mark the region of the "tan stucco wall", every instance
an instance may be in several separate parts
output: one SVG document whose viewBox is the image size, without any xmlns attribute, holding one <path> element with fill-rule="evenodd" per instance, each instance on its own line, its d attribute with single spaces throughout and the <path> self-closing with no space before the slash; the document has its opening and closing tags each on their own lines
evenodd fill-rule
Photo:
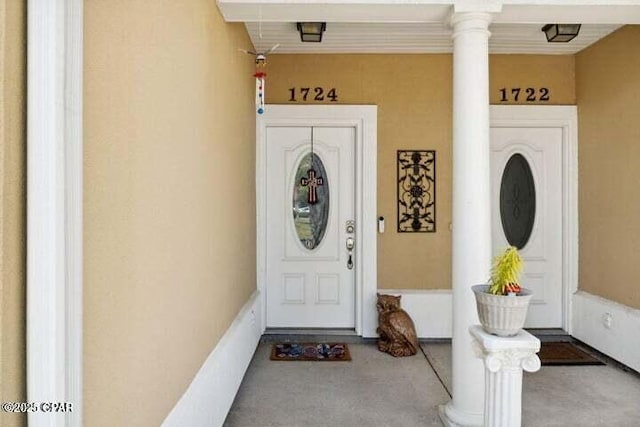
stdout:
<svg viewBox="0 0 640 427">
<path fill-rule="evenodd" d="M 253 48 L 242 24 L 225 24 L 213 0 L 166 1 L 86 0 L 85 4 L 84 159 L 84 396 L 85 424 L 89 426 L 158 426 L 180 398 L 211 351 L 255 289 L 255 128 L 253 60 L 237 48 Z"/>
<path fill-rule="evenodd" d="M 583 290 L 640 309 L 640 287 L 637 282 L 640 272 L 640 201 L 638 194 L 640 183 L 640 169 L 637 164 L 640 157 L 640 26 L 626 26 L 577 55 L 576 62 L 578 111 L 579 115 L 579 214 L 580 218 L 579 287 Z"/>
<path fill-rule="evenodd" d="M 26 0 L 0 0 L 0 187 L 0 331 L 0 402 L 26 401 L 25 305 L 26 261 L 25 225 L 26 185 L 25 173 L 26 127 Z M 0 426 L 26 426 L 26 415 L 0 413 Z"/>
<path fill-rule="evenodd" d="M 386 232 L 378 235 L 378 284 L 380 288 L 411 289 L 427 289 L 450 288 L 450 264 L 451 250 L 449 225 L 451 221 L 451 159 L 452 59 L 450 55 L 272 55 L 267 66 L 267 102 L 289 104 L 289 88 L 312 87 L 336 88 L 340 104 L 378 104 L 378 215 L 386 217 Z M 436 203 L 437 233 L 396 233 L 396 152 L 400 149 L 436 149 Z M 490 62 L 491 103 L 500 103 L 500 87 L 548 87 L 551 92 L 551 104 L 575 104 L 574 67 L 574 56 L 545 56 L 493 55 Z"/>
</svg>

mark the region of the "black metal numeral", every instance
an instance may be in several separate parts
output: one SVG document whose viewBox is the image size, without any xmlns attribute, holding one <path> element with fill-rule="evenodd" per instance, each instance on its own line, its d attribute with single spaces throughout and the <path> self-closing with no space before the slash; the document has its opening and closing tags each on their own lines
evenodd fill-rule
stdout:
<svg viewBox="0 0 640 427">
<path fill-rule="evenodd" d="M 548 88 L 544 87 L 540 88 L 540 101 L 549 101 L 550 99 L 550 92 Z"/>
<path fill-rule="evenodd" d="M 534 88 L 526 88 L 526 95 L 527 93 L 526 101 L 528 102 L 532 102 L 536 101 L 535 90 Z"/>
<path fill-rule="evenodd" d="M 338 98 L 335 88 L 331 88 L 328 93 L 327 96 L 331 101 L 332 102 L 337 102 Z"/>
<path fill-rule="evenodd" d="M 315 101 L 323 101 L 324 99 L 324 94 L 323 96 L 324 91 L 322 87 L 315 87 L 314 90 L 315 94 L 316 94 L 314 98 Z"/>
</svg>

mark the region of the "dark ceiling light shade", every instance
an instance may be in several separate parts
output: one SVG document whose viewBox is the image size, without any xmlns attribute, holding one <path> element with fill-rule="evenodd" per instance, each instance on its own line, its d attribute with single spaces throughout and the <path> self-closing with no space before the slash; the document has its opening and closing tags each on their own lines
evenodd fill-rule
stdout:
<svg viewBox="0 0 640 427">
<path fill-rule="evenodd" d="M 575 38 L 578 34 L 582 24 L 546 24 L 542 29 L 546 36 L 548 42 L 568 42 Z"/>
<path fill-rule="evenodd" d="M 322 40 L 323 33 L 326 29 L 326 22 L 297 22 L 297 28 L 300 33 L 301 41 L 304 42 L 321 42 Z"/>
</svg>

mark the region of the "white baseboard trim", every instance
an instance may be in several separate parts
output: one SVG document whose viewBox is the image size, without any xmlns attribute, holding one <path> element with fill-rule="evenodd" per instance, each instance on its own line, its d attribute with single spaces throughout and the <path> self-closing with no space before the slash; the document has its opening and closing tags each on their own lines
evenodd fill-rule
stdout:
<svg viewBox="0 0 640 427">
<path fill-rule="evenodd" d="M 640 310 L 629 307 L 598 296 L 593 295 L 583 291 L 580 291 L 573 295 L 573 304 L 572 335 L 592 347 L 618 361 L 640 372 L 640 340 L 638 340 L 638 331 L 640 331 Z M 605 327 L 605 317 L 610 314 L 611 321 L 610 328 Z"/>
<path fill-rule="evenodd" d="M 235 397 L 262 334 L 261 327 L 258 322 L 261 317 L 261 300 L 259 291 L 256 291 L 240 311 L 236 318 L 210 354 L 186 391 L 161 425 L 166 427 L 197 426 L 222 426 Z"/>
<path fill-rule="evenodd" d="M 447 289 L 437 290 L 410 290 L 382 289 L 377 292 L 381 294 L 400 295 L 402 308 L 410 315 L 414 322 L 416 328 L 416 332 L 419 338 L 451 338 L 452 334 L 452 291 Z"/>
</svg>

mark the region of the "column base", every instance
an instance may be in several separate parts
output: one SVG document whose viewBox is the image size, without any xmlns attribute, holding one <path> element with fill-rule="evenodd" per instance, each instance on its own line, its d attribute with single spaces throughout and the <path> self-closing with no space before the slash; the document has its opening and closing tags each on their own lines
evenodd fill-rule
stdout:
<svg viewBox="0 0 640 427">
<path fill-rule="evenodd" d="M 483 414 L 478 414 L 463 412 L 454 408 L 453 401 L 449 401 L 447 404 L 439 406 L 439 416 L 441 421 L 445 427 L 483 427 Z"/>
</svg>

